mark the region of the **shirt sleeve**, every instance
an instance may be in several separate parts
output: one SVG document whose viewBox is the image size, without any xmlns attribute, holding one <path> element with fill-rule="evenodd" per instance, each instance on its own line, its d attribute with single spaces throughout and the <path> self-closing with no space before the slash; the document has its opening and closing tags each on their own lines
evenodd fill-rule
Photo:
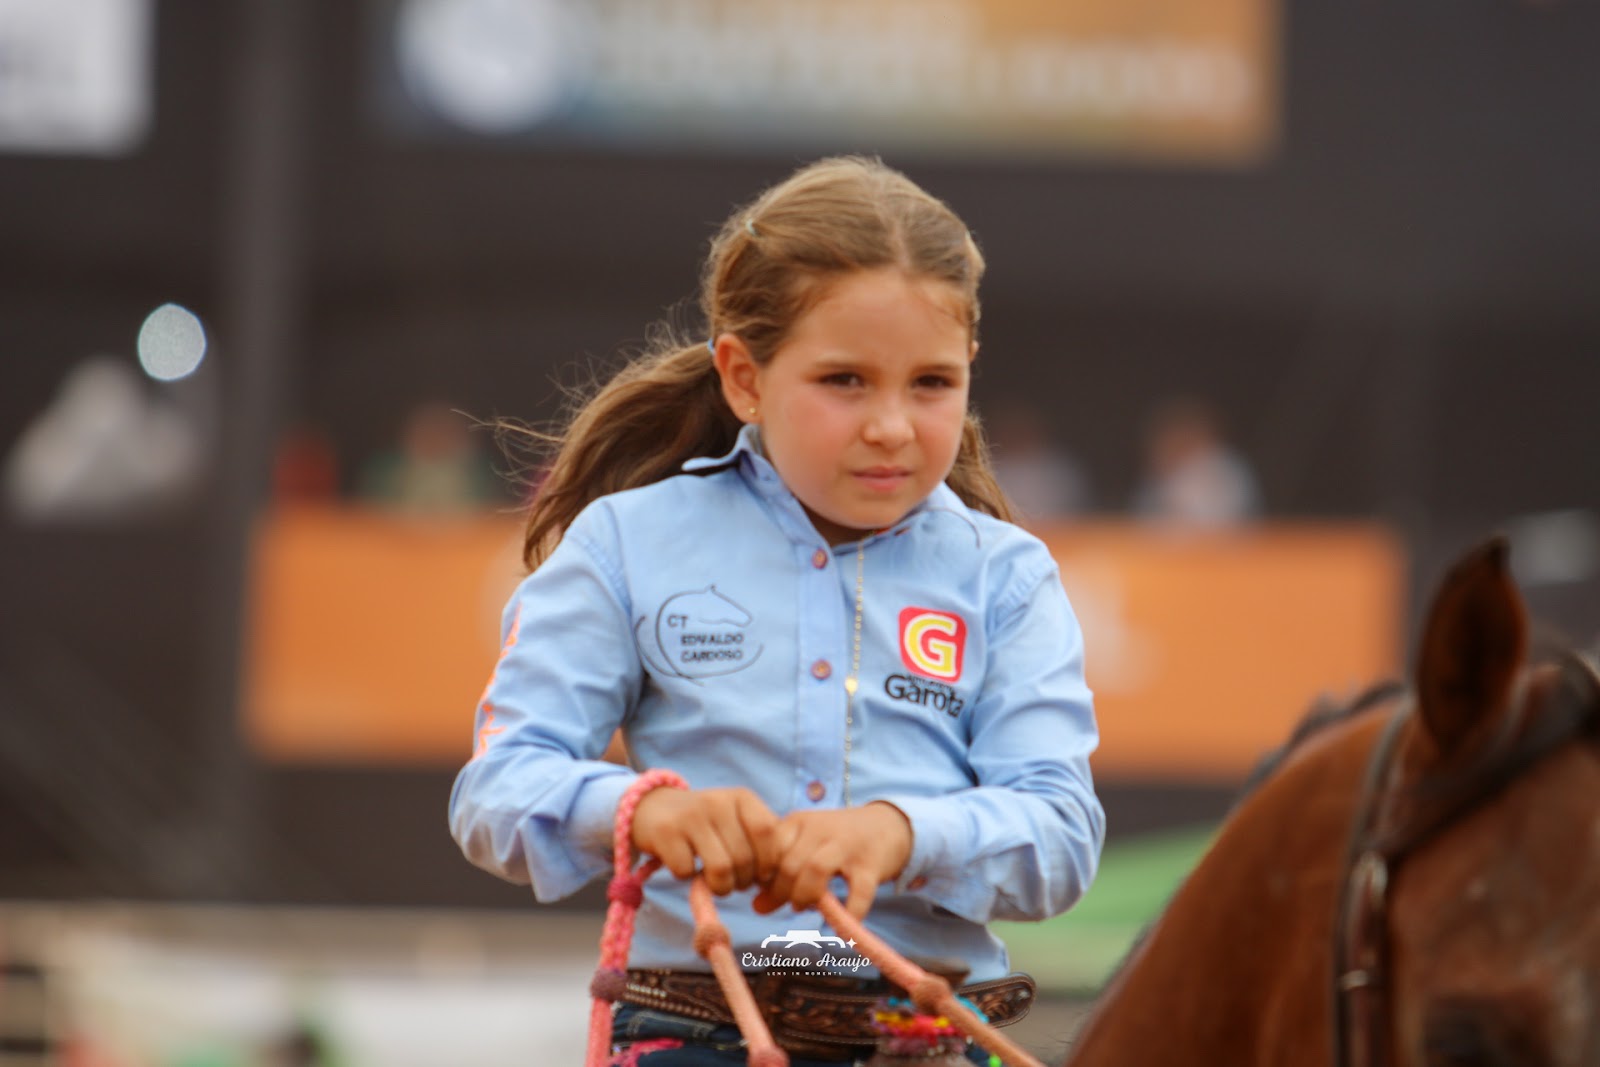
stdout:
<svg viewBox="0 0 1600 1067">
<path fill-rule="evenodd" d="M 885 797 L 907 815 L 913 830 L 913 852 L 896 885 L 898 891 L 915 893 L 972 922 L 1044 919 L 1069 909 L 1094 879 L 1104 838 L 1105 816 L 1092 784 L 1089 757 L 1099 741 L 1090 692 L 1084 680 L 1082 633 L 1053 567 L 1016 602 L 999 611 L 989 644 L 986 681 L 973 712 L 968 758 L 978 785 L 943 797 Z"/>
<path fill-rule="evenodd" d="M 636 653 L 620 574 L 575 523 L 549 558 L 518 587 L 504 613 L 502 652 L 477 709 L 474 754 L 456 778 L 449 802 L 449 828 L 469 861 L 517 884 L 531 884 L 538 900 L 548 901 L 568 896 L 611 868 L 612 827 L 618 800 L 637 776 L 630 770 L 599 759 L 641 688 L 643 673 Z"/>
</svg>

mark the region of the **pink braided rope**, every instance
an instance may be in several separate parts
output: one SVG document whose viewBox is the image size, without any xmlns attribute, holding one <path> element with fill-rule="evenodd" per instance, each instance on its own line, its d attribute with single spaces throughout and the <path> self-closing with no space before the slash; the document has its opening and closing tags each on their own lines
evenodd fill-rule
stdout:
<svg viewBox="0 0 1600 1067">
<path fill-rule="evenodd" d="M 788 1067 L 788 1056 L 775 1042 L 744 975 L 733 954 L 727 929 L 719 920 L 711 892 L 703 876 L 697 875 L 690 886 L 690 901 L 695 919 L 694 947 L 697 953 L 711 964 L 739 1030 L 747 1043 L 747 1067 Z"/>
<path fill-rule="evenodd" d="M 824 892 L 817 906 L 836 932 L 853 939 L 884 976 L 908 992 L 916 1009 L 925 1015 L 944 1016 L 966 1035 L 983 1048 L 1013 1067 L 1044 1067 L 1040 1062 L 961 1003 L 945 978 L 931 974 L 896 952 L 852 915 L 836 897 Z"/>
<path fill-rule="evenodd" d="M 645 794 L 658 787 L 689 788 L 684 779 L 668 769 L 653 769 L 639 776 L 620 799 L 615 819 L 613 860 L 615 872 L 608 888 L 608 911 L 601 939 L 600 962 L 591 984 L 592 999 L 585 1067 L 606 1067 L 611 1046 L 611 1004 L 621 996 L 626 983 L 626 965 L 645 880 L 660 867 L 660 860 L 654 857 L 632 871 L 631 825 L 638 805 Z M 745 978 L 733 956 L 726 928 L 717 919 L 714 903 L 702 876 L 696 876 L 691 886 L 691 903 L 696 915 L 695 950 L 711 964 L 749 1047 L 748 1067 L 788 1067 L 788 1056 L 777 1046 L 757 1008 Z"/>
<path fill-rule="evenodd" d="M 652 858 L 634 871 L 632 867 L 631 825 L 638 803 L 647 792 L 659 787 L 689 788 L 682 777 L 667 769 L 654 769 L 644 773 L 628 788 L 619 802 L 615 820 L 613 851 L 614 874 L 608 886 L 608 907 L 600 944 L 600 960 L 591 984 L 591 1004 L 585 1067 L 605 1067 L 609 1057 L 611 1040 L 611 1004 L 620 997 L 626 982 L 626 963 L 637 911 L 642 899 L 643 882 L 660 866 L 660 860 Z"/>
<path fill-rule="evenodd" d="M 660 867 L 660 860 L 653 857 L 632 871 L 631 826 L 637 806 L 645 794 L 658 787 L 689 788 L 683 778 L 668 769 L 653 769 L 642 774 L 626 791 L 618 805 L 614 835 L 614 875 L 608 889 L 608 911 L 601 939 L 600 963 L 593 980 L 586 1067 L 606 1067 L 610 1051 L 611 1025 L 610 1004 L 618 999 L 626 982 L 626 963 L 645 880 Z M 817 905 L 833 928 L 856 941 L 885 977 L 908 991 L 918 1012 L 947 1017 L 972 1040 L 1013 1067 L 1044 1067 L 1040 1062 L 961 1003 L 946 979 L 929 973 L 892 949 L 854 917 L 834 895 L 825 892 Z M 728 932 L 717 916 L 714 901 L 702 875 L 695 876 L 690 888 L 690 901 L 695 919 L 694 948 L 711 965 L 748 1047 L 748 1067 L 788 1067 L 788 1055 L 776 1045 L 732 951 Z"/>
<path fill-rule="evenodd" d="M 609 1062 L 607 1067 L 638 1067 L 643 1056 L 659 1051 L 681 1048 L 683 1044 L 682 1040 L 670 1038 L 659 1038 L 632 1043 L 628 1049 Z"/>
</svg>

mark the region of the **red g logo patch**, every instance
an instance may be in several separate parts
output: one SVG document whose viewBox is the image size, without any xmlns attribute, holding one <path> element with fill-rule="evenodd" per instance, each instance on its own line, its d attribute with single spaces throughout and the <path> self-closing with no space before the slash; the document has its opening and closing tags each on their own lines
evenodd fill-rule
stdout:
<svg viewBox="0 0 1600 1067">
<path fill-rule="evenodd" d="M 913 672 L 945 682 L 956 682 L 962 674 L 966 631 L 964 620 L 959 615 L 918 607 L 906 607 L 899 614 L 900 652 L 904 665 Z"/>
</svg>

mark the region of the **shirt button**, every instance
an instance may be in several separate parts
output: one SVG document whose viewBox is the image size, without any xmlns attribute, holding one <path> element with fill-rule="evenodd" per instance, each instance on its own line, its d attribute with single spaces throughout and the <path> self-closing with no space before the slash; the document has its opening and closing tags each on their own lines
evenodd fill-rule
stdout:
<svg viewBox="0 0 1600 1067">
<path fill-rule="evenodd" d="M 819 680 L 824 680 L 830 677 L 832 672 L 831 664 L 826 659 L 819 659 L 813 663 L 810 669 L 812 676 Z"/>
<path fill-rule="evenodd" d="M 927 883 L 927 877 L 919 875 L 906 884 L 908 889 L 914 891 L 920 890 L 926 887 Z"/>
<path fill-rule="evenodd" d="M 819 780 L 813 780 L 806 786 L 806 794 L 809 800 L 813 802 L 819 802 L 826 796 L 826 786 Z"/>
<path fill-rule="evenodd" d="M 826 567 L 828 560 L 828 555 L 824 550 L 819 548 L 815 552 L 812 558 L 812 564 L 817 570 Z"/>
</svg>

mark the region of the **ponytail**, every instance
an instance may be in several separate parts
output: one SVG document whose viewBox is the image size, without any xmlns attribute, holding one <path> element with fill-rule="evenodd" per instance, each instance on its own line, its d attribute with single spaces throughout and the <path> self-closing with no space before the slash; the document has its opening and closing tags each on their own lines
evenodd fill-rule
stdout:
<svg viewBox="0 0 1600 1067">
<path fill-rule="evenodd" d="M 531 572 L 547 558 L 573 520 L 592 501 L 610 493 L 651 484 L 677 473 L 687 459 L 724 454 L 734 446 L 741 424 L 727 407 L 711 357 L 703 343 L 684 345 L 667 340 L 661 347 L 630 363 L 579 408 L 565 428 L 557 434 L 528 433 L 556 451 L 554 459 L 530 506 L 524 533 L 523 560 Z"/>
<path fill-rule="evenodd" d="M 1016 522 L 1016 516 L 995 474 L 988 445 L 978 416 L 969 412 L 965 418 L 957 456 L 946 483 L 969 508 L 1008 522 Z"/>
</svg>

